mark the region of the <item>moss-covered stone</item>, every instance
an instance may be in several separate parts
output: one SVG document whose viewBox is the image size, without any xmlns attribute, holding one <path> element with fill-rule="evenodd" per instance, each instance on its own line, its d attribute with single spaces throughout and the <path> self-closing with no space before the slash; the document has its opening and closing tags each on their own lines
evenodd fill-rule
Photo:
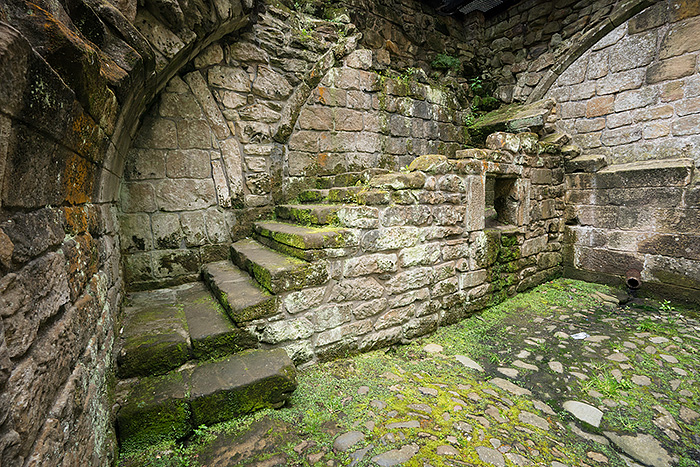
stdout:
<svg viewBox="0 0 700 467">
<path fill-rule="evenodd" d="M 140 379 L 128 393 L 127 398 L 117 415 L 118 436 L 124 448 L 130 448 L 155 444 L 164 441 L 176 440 L 188 435 L 192 428 L 191 421 L 190 404 L 188 398 L 188 373 L 173 372 L 167 375 Z"/>
</svg>

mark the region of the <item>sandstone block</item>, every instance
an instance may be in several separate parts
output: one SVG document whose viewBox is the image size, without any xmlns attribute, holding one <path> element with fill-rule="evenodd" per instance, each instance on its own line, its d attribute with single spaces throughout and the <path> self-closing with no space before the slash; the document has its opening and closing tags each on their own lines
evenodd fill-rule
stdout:
<svg viewBox="0 0 700 467">
<path fill-rule="evenodd" d="M 615 98 L 614 96 L 601 96 L 588 100 L 586 104 L 585 116 L 588 118 L 594 118 L 613 113 L 614 104 Z"/>
<path fill-rule="evenodd" d="M 630 35 L 624 38 L 612 47 L 610 53 L 610 71 L 617 72 L 646 66 L 651 62 L 655 55 L 658 32 L 655 29 L 641 34 Z"/>
<path fill-rule="evenodd" d="M 215 88 L 221 88 L 232 91 L 241 92 L 250 92 L 250 77 L 246 71 L 240 68 L 236 68 L 223 66 L 215 66 L 209 69 L 207 76 L 209 84 Z"/>
<path fill-rule="evenodd" d="M 660 44 L 659 57 L 661 60 L 671 57 L 700 50 L 700 37 L 697 33 L 700 28 L 700 17 L 696 17 L 680 22 L 673 24 Z"/>
<path fill-rule="evenodd" d="M 647 72 L 646 80 L 648 84 L 653 84 L 664 81 L 674 80 L 691 75 L 695 72 L 696 55 L 683 55 L 670 58 L 654 63 L 648 67 Z"/>
<path fill-rule="evenodd" d="M 361 240 L 361 246 L 368 251 L 377 251 L 392 250 L 415 246 L 419 239 L 418 233 L 419 229 L 415 227 L 409 227 L 398 226 L 376 229 L 365 233 Z"/>
<path fill-rule="evenodd" d="M 394 295 L 413 289 L 418 289 L 429 285 L 432 281 L 433 273 L 431 268 L 425 267 L 420 268 L 415 268 L 406 270 L 396 275 L 386 282 L 388 292 L 392 295 Z"/>
<path fill-rule="evenodd" d="M 358 257 L 349 259 L 345 262 L 343 275 L 346 277 L 353 277 L 379 273 L 392 272 L 396 271 L 398 262 L 397 255 L 393 254 L 382 254 L 378 253 L 376 254 L 365 255 Z"/>
<path fill-rule="evenodd" d="M 169 178 L 188 178 L 207 179 L 211 177 L 211 165 L 209 152 L 201 149 L 187 149 L 168 152 L 166 166 L 166 173 Z"/>
<path fill-rule="evenodd" d="M 200 180 L 186 179 L 175 179 L 171 180 L 163 180 L 157 184 L 156 195 L 157 206 L 164 211 L 176 211 L 201 209 L 216 205 L 217 201 L 213 180 L 209 179 Z"/>
<path fill-rule="evenodd" d="M 399 252 L 399 259 L 400 263 L 403 268 L 419 265 L 431 265 L 437 263 L 440 257 L 441 250 L 439 244 L 435 243 L 427 243 L 404 249 Z"/>
</svg>

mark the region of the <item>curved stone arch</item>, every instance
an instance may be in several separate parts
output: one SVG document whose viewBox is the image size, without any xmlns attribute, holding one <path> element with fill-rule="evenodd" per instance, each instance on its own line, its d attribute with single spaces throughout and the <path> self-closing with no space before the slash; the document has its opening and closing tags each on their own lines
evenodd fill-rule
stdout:
<svg viewBox="0 0 700 467">
<path fill-rule="evenodd" d="M 558 62 L 551 68 L 547 72 L 527 98 L 526 103 L 531 103 L 543 98 L 560 75 L 570 67 L 574 62 L 591 48 L 595 44 L 602 39 L 614 29 L 645 9 L 655 4 L 655 0 L 628 0 L 624 5 L 613 11 L 611 15 L 604 21 L 584 33 L 580 39 L 560 57 Z"/>
</svg>

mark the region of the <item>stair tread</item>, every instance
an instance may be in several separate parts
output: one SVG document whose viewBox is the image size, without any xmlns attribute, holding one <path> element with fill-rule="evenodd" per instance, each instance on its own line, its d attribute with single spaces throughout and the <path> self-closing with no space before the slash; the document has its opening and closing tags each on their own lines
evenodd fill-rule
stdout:
<svg viewBox="0 0 700 467">
<path fill-rule="evenodd" d="M 284 349 L 263 350 L 259 349 L 236 354 L 218 361 L 199 362 L 194 368 L 181 368 L 161 376 L 146 377 L 134 382 L 122 385 L 117 394 L 121 407 L 117 415 L 119 437 L 124 444 L 154 444 L 163 440 L 180 438 L 191 432 L 192 427 L 204 424 L 210 425 L 266 407 L 276 408 L 282 406 L 296 387 L 296 369 Z"/>
<path fill-rule="evenodd" d="M 271 238 L 279 242 L 296 248 L 303 249 L 338 248 L 348 246 L 352 246 L 356 243 L 356 239 L 350 230 L 340 227 L 312 227 L 273 221 L 267 221 L 254 223 L 255 232 L 259 235 Z"/>
<path fill-rule="evenodd" d="M 183 290 L 179 291 L 178 296 L 184 297 L 181 301 L 184 305 L 184 309 L 192 345 L 193 357 L 198 358 L 216 358 L 231 354 L 245 349 L 257 347 L 258 339 L 250 333 L 239 328 L 233 324 L 223 308 L 213 296 L 203 283 L 198 282 Z"/>
<path fill-rule="evenodd" d="M 344 206 L 341 204 L 286 204 L 275 206 L 275 212 L 278 218 L 291 220 L 305 225 L 309 224 L 326 225 L 337 220 L 335 213 Z"/>
<path fill-rule="evenodd" d="M 124 326 L 121 334 L 122 344 L 118 359 L 118 373 L 120 377 L 129 377 L 143 375 L 163 374 L 181 365 L 189 359 L 189 347 L 186 317 L 182 309 L 176 306 L 177 296 L 174 289 L 164 289 L 157 291 L 139 292 L 129 295 L 131 305 L 124 308 Z"/>
<path fill-rule="evenodd" d="M 290 290 L 297 290 L 312 285 L 320 285 L 326 282 L 328 278 L 327 264 L 323 261 L 310 263 L 297 258 L 285 255 L 263 245 L 252 239 L 244 239 L 233 244 L 231 249 L 233 261 L 241 268 L 249 272 L 257 281 L 261 285 L 275 294 Z"/>
<path fill-rule="evenodd" d="M 276 313 L 276 299 L 256 284 L 249 274 L 245 272 L 228 260 L 216 262 L 205 264 L 202 268 L 203 277 L 217 299 L 232 320 L 237 323 L 241 323 Z"/>
</svg>

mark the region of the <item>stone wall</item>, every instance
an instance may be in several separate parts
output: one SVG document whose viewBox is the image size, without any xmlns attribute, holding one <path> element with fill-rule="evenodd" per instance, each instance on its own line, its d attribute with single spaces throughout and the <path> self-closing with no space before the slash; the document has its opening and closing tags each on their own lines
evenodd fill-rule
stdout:
<svg viewBox="0 0 700 467">
<path fill-rule="evenodd" d="M 700 28 L 700 8 L 687 2 L 661 1 L 616 28 L 593 46 L 560 75 L 546 95 L 558 101 L 559 128 L 573 136 L 573 141 L 587 153 L 610 154 L 612 163 L 630 162 L 636 160 L 690 157 L 700 166 L 700 84 L 700 40 L 697 33 Z"/>
<path fill-rule="evenodd" d="M 485 78 L 495 81 L 497 86 L 494 95 L 505 102 L 531 102 L 541 99 L 557 77 L 575 60 L 614 28 L 648 6 L 657 3 L 652 0 L 561 0 L 545 2 L 530 0 L 517 3 L 502 12 L 485 19 L 477 59 Z M 683 4 L 688 2 L 677 1 L 672 3 Z"/>
<path fill-rule="evenodd" d="M 561 273 L 561 252 L 563 225 L 563 173 L 560 154 L 546 154 L 533 133 L 512 134 L 496 133 L 487 142 L 488 149 L 460 150 L 449 160 L 443 156 L 424 156 L 415 160 L 408 172 L 383 175 L 371 179 L 366 189 L 357 195 L 359 205 L 346 204 L 337 213 L 338 223 L 350 229 L 344 249 L 336 250 L 328 260 L 332 278 L 326 285 L 283 294 L 279 312 L 270 318 L 250 323 L 247 329 L 258 335 L 263 346 L 283 346 L 297 363 L 330 359 L 344 354 L 388 346 L 431 332 L 439 326 L 456 322 L 472 313 Z M 508 191 L 500 194 L 514 201 L 514 208 L 508 223 L 486 224 L 487 180 L 507 181 Z"/>
<path fill-rule="evenodd" d="M 452 155 L 465 143 L 464 114 L 455 96 L 436 85 L 428 84 L 425 75 L 407 74 L 392 78 L 373 69 L 373 53 L 365 48 L 353 52 L 357 38 L 344 32 L 355 30 L 353 25 L 310 18 L 280 6 L 267 6 L 254 25 L 244 32 L 212 44 L 193 60 L 195 71 L 173 78 L 149 111 L 128 154 L 120 195 L 121 223 L 126 285 L 133 289 L 153 288 L 197 279 L 200 265 L 228 257 L 228 244 L 251 233 L 252 220 L 269 216 L 274 203 L 294 198 L 304 188 L 314 188 L 314 177 L 378 167 L 396 170 L 409 164 L 417 156 L 428 153 Z"/>
<path fill-rule="evenodd" d="M 54 2 L 10 0 L 0 3 L 0 199 L 0 464 L 4 466 L 112 465 L 117 447 L 113 437 L 111 387 L 115 333 L 119 318 L 123 281 L 121 274 L 116 199 L 126 151 L 144 108 L 175 71 L 186 63 L 210 42 L 245 25 L 251 5 L 230 2 L 227 7 L 199 1 L 195 12 L 174 2 L 149 11 L 128 0 L 119 3 L 120 10 L 105 1 Z"/>
<path fill-rule="evenodd" d="M 640 271 L 644 289 L 700 303 L 700 186 L 691 182 L 698 172 L 692 159 L 647 161 L 607 166 L 595 172 L 597 166 L 570 165 L 569 170 L 587 170 L 583 172 L 567 174 L 567 215 L 565 261 L 566 274 L 587 280 L 606 281 L 619 284 L 629 269 Z"/>
</svg>

